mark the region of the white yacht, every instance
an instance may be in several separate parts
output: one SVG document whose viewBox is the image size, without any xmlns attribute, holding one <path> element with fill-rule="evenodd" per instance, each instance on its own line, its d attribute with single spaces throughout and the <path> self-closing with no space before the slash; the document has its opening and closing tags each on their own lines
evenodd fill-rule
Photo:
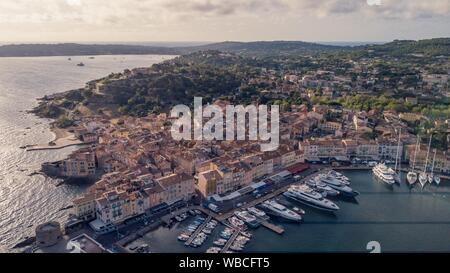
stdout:
<svg viewBox="0 0 450 273">
<path fill-rule="evenodd" d="M 384 163 L 378 163 L 372 170 L 373 172 L 376 177 L 387 184 L 391 185 L 395 183 L 394 175 L 393 174 L 395 173 L 392 169 L 387 167 Z"/>
<path fill-rule="evenodd" d="M 306 185 L 292 185 L 283 195 L 290 199 L 312 207 L 318 209 L 328 211 L 336 211 L 340 209 L 336 204 L 331 201 L 327 199 L 322 197 L 322 195 L 316 192 L 312 189 Z"/>
<path fill-rule="evenodd" d="M 267 216 L 265 212 L 254 207 L 250 207 L 246 210 L 252 214 L 257 217 L 262 218 L 266 218 Z"/>
<path fill-rule="evenodd" d="M 329 175 L 333 176 L 342 181 L 344 181 L 344 183 L 348 183 L 348 184 L 350 183 L 350 179 L 346 176 L 341 173 L 334 170 L 330 170 L 332 171 L 329 171 L 328 175 Z"/>
<path fill-rule="evenodd" d="M 326 196 L 323 197 L 330 196 L 335 196 L 339 195 L 339 191 L 336 190 L 332 188 L 326 184 L 320 181 L 316 181 L 316 180 L 311 179 L 307 181 L 306 184 L 321 193 L 325 193 Z"/>
<path fill-rule="evenodd" d="M 339 191 L 340 194 L 347 197 L 354 197 L 358 195 L 359 193 L 355 191 L 347 185 L 329 175 L 326 175 L 320 174 L 314 178 L 317 182 L 318 181 L 322 182 L 329 186 L 333 189 Z"/>
<path fill-rule="evenodd" d="M 248 225 L 251 227 L 258 227 L 259 225 L 259 223 L 256 217 L 251 214 L 247 211 L 235 211 L 234 213 L 236 217 L 243 221 Z"/>
<path fill-rule="evenodd" d="M 240 229 L 245 229 L 246 225 L 245 226 L 245 222 L 234 216 L 228 219 L 228 222 L 234 227 Z"/>
<path fill-rule="evenodd" d="M 298 222 L 302 220 L 302 217 L 298 214 L 288 209 L 284 206 L 273 200 L 267 200 L 261 204 L 261 207 L 267 211 L 267 213 L 289 220 Z"/>
</svg>

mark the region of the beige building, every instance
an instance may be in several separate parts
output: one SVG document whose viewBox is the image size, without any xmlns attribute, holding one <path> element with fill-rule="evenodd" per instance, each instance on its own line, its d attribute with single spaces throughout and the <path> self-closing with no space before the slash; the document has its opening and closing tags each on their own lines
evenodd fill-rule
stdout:
<svg viewBox="0 0 450 273">
<path fill-rule="evenodd" d="M 90 220 L 95 219 L 96 215 L 96 197 L 94 193 L 90 193 L 80 198 L 73 200 L 74 207 L 73 209 L 74 213 L 77 217 L 79 219 L 86 221 Z"/>
<path fill-rule="evenodd" d="M 62 161 L 60 167 L 60 175 L 67 177 L 87 177 L 95 175 L 96 171 L 96 166 L 95 153 L 93 152 L 87 151 L 83 153 L 79 152 L 72 155 L 67 159 Z"/>
<path fill-rule="evenodd" d="M 197 187 L 201 194 L 206 198 L 216 194 L 222 194 L 223 192 L 223 179 L 220 173 L 216 170 L 208 170 L 210 171 L 205 171 L 198 174 L 198 182 Z"/>
<path fill-rule="evenodd" d="M 195 192 L 195 185 L 193 177 L 184 173 L 179 174 L 173 174 L 163 177 L 157 179 L 156 181 L 161 185 L 164 190 L 165 201 L 168 205 L 176 202 L 182 200 L 186 201 L 192 198 Z"/>
</svg>

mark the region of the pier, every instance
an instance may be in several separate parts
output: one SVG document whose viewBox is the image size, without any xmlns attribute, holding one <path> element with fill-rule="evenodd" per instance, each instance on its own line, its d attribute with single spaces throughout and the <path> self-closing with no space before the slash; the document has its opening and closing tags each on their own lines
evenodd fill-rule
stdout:
<svg viewBox="0 0 450 273">
<path fill-rule="evenodd" d="M 273 224 L 267 221 L 261 221 L 261 225 L 270 230 L 273 231 L 278 234 L 281 235 L 284 233 L 284 228 L 280 226 Z"/>
<path fill-rule="evenodd" d="M 235 231 L 221 251 L 221 253 L 223 253 L 227 252 L 230 247 L 234 242 L 239 235 L 241 231 L 237 229 L 235 229 Z"/>
<path fill-rule="evenodd" d="M 190 246 L 193 241 L 197 236 L 203 229 L 212 218 L 212 217 L 210 214 L 208 217 L 195 231 L 186 242 L 185 244 Z"/>
</svg>

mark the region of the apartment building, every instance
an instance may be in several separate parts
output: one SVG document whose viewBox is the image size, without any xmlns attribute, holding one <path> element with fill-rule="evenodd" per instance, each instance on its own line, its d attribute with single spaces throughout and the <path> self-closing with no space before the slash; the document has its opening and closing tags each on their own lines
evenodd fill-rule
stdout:
<svg viewBox="0 0 450 273">
<path fill-rule="evenodd" d="M 96 195 L 93 193 L 89 194 L 87 194 L 84 196 L 73 200 L 73 206 L 74 204 L 73 210 L 74 214 L 78 219 L 86 221 L 90 220 L 95 219 L 96 215 Z"/>
<path fill-rule="evenodd" d="M 69 158 L 62 161 L 61 162 L 59 167 L 61 176 L 68 177 L 75 177 L 73 178 L 82 177 L 87 177 L 95 175 L 96 171 L 96 159 L 95 152 L 91 151 L 87 151 L 83 152 L 78 152 L 69 156 Z"/>
<path fill-rule="evenodd" d="M 173 174 L 163 177 L 156 179 L 157 182 L 161 185 L 164 190 L 164 197 L 165 195 L 164 201 L 168 204 L 172 204 L 178 201 L 182 200 L 187 201 L 192 198 L 195 192 L 195 185 L 193 177 L 184 173 L 179 174 Z"/>
</svg>

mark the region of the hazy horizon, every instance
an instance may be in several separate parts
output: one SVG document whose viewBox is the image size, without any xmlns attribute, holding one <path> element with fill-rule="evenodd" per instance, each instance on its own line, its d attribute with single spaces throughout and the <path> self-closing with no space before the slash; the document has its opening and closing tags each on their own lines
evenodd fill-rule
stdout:
<svg viewBox="0 0 450 273">
<path fill-rule="evenodd" d="M 315 43 L 319 44 L 328 45 L 353 46 L 358 45 L 377 44 L 381 44 L 390 42 L 392 41 L 316 41 L 294 40 L 254 40 L 246 41 L 233 40 L 229 41 L 19 41 L 13 42 L 0 41 L 0 45 L 28 44 L 61 44 L 65 43 L 84 44 L 100 44 L 98 45 L 107 44 L 134 45 L 157 46 L 169 47 L 188 46 L 197 46 L 225 42 L 273 42 L 277 41 L 300 42 Z M 434 37 L 437 38 L 448 38 L 446 37 Z"/>
</svg>

